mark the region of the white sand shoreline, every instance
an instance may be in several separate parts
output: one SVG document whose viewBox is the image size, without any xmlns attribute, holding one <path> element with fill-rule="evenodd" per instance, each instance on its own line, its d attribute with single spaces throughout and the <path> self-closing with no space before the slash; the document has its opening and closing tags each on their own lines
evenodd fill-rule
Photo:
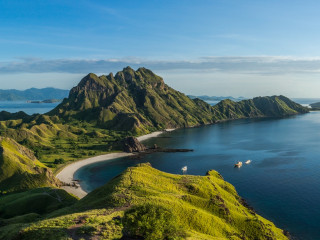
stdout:
<svg viewBox="0 0 320 240">
<path fill-rule="evenodd" d="M 65 183 L 69 184 L 73 184 L 74 182 L 74 175 L 77 170 L 84 166 L 89 165 L 94 163 L 106 161 L 118 158 L 134 155 L 131 153 L 119 152 L 121 153 L 111 153 L 80 160 L 65 166 L 56 176 L 59 180 Z M 81 186 L 77 185 L 80 187 L 64 186 L 62 187 L 63 189 L 72 194 L 80 198 L 82 198 L 88 194 L 88 193 L 81 188 Z M 145 135 L 138 137 L 137 139 L 141 142 L 154 137 L 158 137 L 160 135 L 165 132 L 169 132 L 174 130 L 176 129 L 167 129 L 164 131 L 158 131 Z"/>
</svg>

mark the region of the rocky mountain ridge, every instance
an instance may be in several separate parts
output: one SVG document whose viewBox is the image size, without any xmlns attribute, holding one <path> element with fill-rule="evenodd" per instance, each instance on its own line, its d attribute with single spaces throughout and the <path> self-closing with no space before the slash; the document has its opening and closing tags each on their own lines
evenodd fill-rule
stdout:
<svg viewBox="0 0 320 240">
<path fill-rule="evenodd" d="M 116 130 L 130 131 L 136 134 L 146 133 L 157 129 L 187 127 L 214 123 L 223 120 L 229 120 L 241 118 L 264 117 L 281 117 L 289 115 L 308 112 L 308 110 L 300 105 L 283 96 L 261 97 L 235 102 L 228 99 L 222 101 L 215 106 L 211 106 L 202 100 L 198 99 L 191 99 L 182 93 L 171 88 L 164 83 L 163 79 L 155 74 L 150 70 L 143 68 L 139 68 L 136 72 L 128 66 L 114 76 L 113 74 L 98 76 L 92 73 L 89 74 L 81 80 L 79 84 L 70 91 L 69 97 L 48 114 L 68 119 L 73 118 L 87 121 L 95 124 L 100 127 Z"/>
</svg>

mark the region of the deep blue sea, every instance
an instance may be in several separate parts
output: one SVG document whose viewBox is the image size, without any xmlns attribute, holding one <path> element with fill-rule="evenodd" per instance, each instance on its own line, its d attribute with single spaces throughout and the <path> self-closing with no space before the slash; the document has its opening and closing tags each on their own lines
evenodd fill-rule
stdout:
<svg viewBox="0 0 320 240">
<path fill-rule="evenodd" d="M 227 122 L 203 127 L 177 130 L 146 141 L 146 145 L 156 144 L 161 147 L 180 148 L 192 148 L 195 152 L 179 153 L 157 153 L 149 155 L 141 160 L 133 160 L 129 158 L 123 158 L 85 166 L 77 172 L 75 178 L 82 180 L 81 184 L 84 189 L 90 191 L 104 184 L 127 168 L 140 162 L 150 162 L 152 166 L 163 171 L 173 173 L 181 173 L 180 169 L 184 166 L 188 166 L 188 174 L 204 175 L 209 169 L 214 169 L 220 172 L 225 180 L 233 184 L 237 190 L 259 214 L 272 221 L 280 228 L 288 230 L 297 239 L 320 239 L 320 172 L 320 112 L 313 112 L 306 114 L 283 119 L 241 120 Z M 245 165 L 238 170 L 233 167 L 237 161 L 245 161 L 249 159 L 253 160 L 250 165 Z"/>
<path fill-rule="evenodd" d="M 19 111 L 23 111 L 28 114 L 31 115 L 37 113 L 43 114 L 48 112 L 58 105 L 61 102 L 53 103 L 28 103 L 25 101 L 0 101 L 0 111 L 6 111 L 12 113 L 18 112 Z"/>
</svg>

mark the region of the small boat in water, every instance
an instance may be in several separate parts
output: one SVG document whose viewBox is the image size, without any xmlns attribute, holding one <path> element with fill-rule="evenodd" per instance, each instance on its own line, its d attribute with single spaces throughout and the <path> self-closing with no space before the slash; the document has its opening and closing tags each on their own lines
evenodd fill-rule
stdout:
<svg viewBox="0 0 320 240">
<path fill-rule="evenodd" d="M 237 161 L 239 162 L 234 165 L 235 168 L 239 168 L 242 167 L 242 162 L 241 161 Z"/>
<path fill-rule="evenodd" d="M 251 160 L 248 160 L 244 163 L 249 164 L 251 163 Z"/>
<path fill-rule="evenodd" d="M 184 166 L 181 170 L 184 172 L 188 171 L 187 170 L 187 166 Z"/>
</svg>

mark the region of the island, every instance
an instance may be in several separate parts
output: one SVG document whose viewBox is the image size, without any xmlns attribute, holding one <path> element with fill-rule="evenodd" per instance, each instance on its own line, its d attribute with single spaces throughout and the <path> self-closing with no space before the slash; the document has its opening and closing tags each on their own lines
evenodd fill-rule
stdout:
<svg viewBox="0 0 320 240">
<path fill-rule="evenodd" d="M 14 114 L 0 111 L 0 195 L 0 239 L 57 239 L 76 238 L 117 239 L 124 238 L 164 239 L 175 235 L 177 239 L 213 239 L 220 238 L 243 239 L 288 239 L 288 233 L 274 226 L 274 224 L 255 213 L 236 192 L 233 186 L 225 181 L 217 172 L 208 170 L 207 176 L 174 175 L 158 171 L 148 164 L 141 164 L 126 170 L 120 175 L 102 187 L 78 197 L 73 195 L 75 189 L 79 188 L 78 183 L 71 184 L 58 175 L 64 169 L 85 161 L 89 164 L 96 160 L 105 160 L 106 154 L 123 154 L 125 149 L 132 153 L 144 147 L 134 140 L 134 146 L 129 144 L 128 138 L 137 137 L 138 141 L 147 134 L 159 134 L 167 129 L 196 127 L 239 119 L 252 118 L 280 118 L 309 112 L 308 108 L 302 106 L 283 96 L 258 97 L 235 102 L 226 98 L 213 107 L 199 98 L 192 99 L 168 86 L 160 76 L 145 68 L 134 69 L 127 67 L 117 73 L 99 76 L 91 73 L 84 77 L 77 86 L 71 89 L 68 97 L 47 114 L 37 114 L 30 116 L 24 113 Z M 166 150 L 151 145 L 150 153 L 160 151 L 180 151 L 173 149 Z M 145 222 L 145 218 L 151 219 L 153 228 Z M 65 176 L 73 181 L 73 174 Z M 141 228 L 137 227 L 139 220 L 143 224 Z"/>
<path fill-rule="evenodd" d="M 62 100 L 60 99 L 47 99 L 45 100 L 41 100 L 37 101 L 33 100 L 28 100 L 27 103 L 38 103 L 36 104 L 45 103 L 53 103 L 62 102 Z"/>
</svg>

